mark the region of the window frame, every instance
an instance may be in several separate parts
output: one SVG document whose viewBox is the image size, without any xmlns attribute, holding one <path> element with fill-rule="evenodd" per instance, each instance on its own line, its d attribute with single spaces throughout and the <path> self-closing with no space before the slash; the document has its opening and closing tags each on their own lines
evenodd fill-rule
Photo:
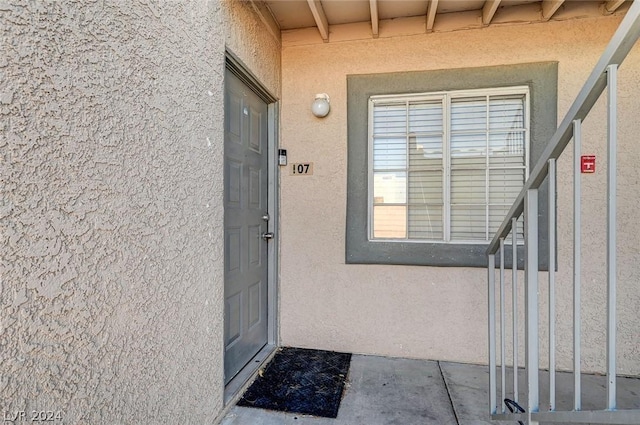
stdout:
<svg viewBox="0 0 640 425">
<path fill-rule="evenodd" d="M 530 87 L 530 150 L 529 169 L 534 166 L 557 127 L 557 112 L 558 62 L 552 61 L 481 67 L 346 75 L 347 102 L 346 133 L 347 165 L 347 189 L 345 235 L 345 264 L 377 264 L 452 267 L 487 267 L 486 243 L 470 244 L 369 241 L 368 234 L 368 100 L 370 96 L 400 93 L 417 93 L 524 85 Z M 547 185 L 546 180 L 539 189 L 539 221 L 540 271 L 548 268 L 548 209 Z M 518 246 L 518 269 L 524 266 L 524 247 Z M 504 267 L 511 268 L 511 250 L 507 250 Z"/>
<path fill-rule="evenodd" d="M 473 239 L 463 240 L 451 238 L 451 152 L 450 148 L 451 140 L 451 106 L 453 100 L 477 97 L 520 95 L 524 97 L 523 131 L 524 135 L 524 182 L 529 178 L 530 165 L 531 101 L 530 87 L 526 85 L 515 86 L 493 87 L 459 90 L 453 90 L 419 93 L 409 93 L 374 95 L 368 98 L 368 135 L 367 139 L 368 147 L 367 157 L 368 168 L 367 235 L 369 242 L 392 242 L 450 244 L 468 244 L 487 243 L 491 241 L 492 235 L 489 231 L 490 227 L 490 216 L 486 215 L 485 232 L 485 240 Z M 410 239 L 408 226 L 409 222 L 409 193 L 407 188 L 406 214 L 407 234 L 405 238 L 375 238 L 373 225 L 374 217 L 374 166 L 373 162 L 374 154 L 374 106 L 377 102 L 384 103 L 432 102 L 437 100 L 443 105 L 442 112 L 442 144 L 443 166 L 442 193 L 443 205 L 442 216 L 443 236 L 442 240 L 428 239 Z M 408 186 L 410 171 L 408 153 L 406 169 Z M 490 201 L 485 198 L 485 207 L 490 208 Z M 486 164 L 485 171 L 491 169 L 490 165 Z M 484 132 L 489 133 L 491 129 L 487 128 Z"/>
</svg>

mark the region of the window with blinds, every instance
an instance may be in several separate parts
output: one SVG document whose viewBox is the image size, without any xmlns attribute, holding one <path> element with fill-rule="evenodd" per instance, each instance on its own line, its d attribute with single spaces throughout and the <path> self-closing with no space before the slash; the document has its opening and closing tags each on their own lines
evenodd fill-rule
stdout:
<svg viewBox="0 0 640 425">
<path fill-rule="evenodd" d="M 441 242 L 468 242 L 489 241 L 497 229 L 528 176 L 529 116 L 529 87 L 512 87 L 496 89 L 446 92 L 416 95 L 372 96 L 369 102 L 369 196 L 370 202 L 369 225 L 371 239 Z"/>
</svg>

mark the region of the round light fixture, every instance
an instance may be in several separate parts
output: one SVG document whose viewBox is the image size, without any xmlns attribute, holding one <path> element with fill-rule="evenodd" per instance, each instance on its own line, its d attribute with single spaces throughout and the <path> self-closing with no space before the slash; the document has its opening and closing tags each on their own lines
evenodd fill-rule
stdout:
<svg viewBox="0 0 640 425">
<path fill-rule="evenodd" d="M 327 116 L 330 110 L 329 96 L 325 92 L 320 94 L 316 94 L 315 100 L 312 104 L 311 108 L 312 112 L 316 117 L 321 118 Z"/>
</svg>

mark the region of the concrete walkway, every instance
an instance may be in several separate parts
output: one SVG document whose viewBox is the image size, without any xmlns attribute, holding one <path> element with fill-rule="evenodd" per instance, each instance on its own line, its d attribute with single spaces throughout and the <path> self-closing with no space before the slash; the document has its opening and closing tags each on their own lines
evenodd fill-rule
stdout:
<svg viewBox="0 0 640 425">
<path fill-rule="evenodd" d="M 432 424 L 445 425 L 481 425 L 499 423 L 491 421 L 488 414 L 488 367 L 482 366 L 445 362 L 378 357 L 374 356 L 353 355 L 347 384 L 337 419 L 329 419 L 243 407 L 234 406 L 222 421 L 221 425 L 412 425 Z M 583 408 L 603 408 L 606 393 L 605 377 L 586 374 L 583 378 Z M 640 408 L 640 379 L 619 378 L 618 401 L 620 408 Z M 572 402 L 572 374 L 558 373 L 558 408 Z M 548 374 L 541 373 L 541 400 L 545 399 L 547 392 L 543 385 L 548 385 Z M 523 370 L 519 372 L 522 386 L 524 382 Z"/>
</svg>

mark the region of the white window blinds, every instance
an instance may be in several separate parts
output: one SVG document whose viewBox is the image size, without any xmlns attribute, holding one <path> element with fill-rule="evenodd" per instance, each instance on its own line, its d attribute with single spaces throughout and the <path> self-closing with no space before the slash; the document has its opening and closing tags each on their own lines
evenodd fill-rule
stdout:
<svg viewBox="0 0 640 425">
<path fill-rule="evenodd" d="M 528 151 L 528 87 L 400 96 L 375 96 L 370 99 L 370 235 L 372 239 L 392 239 L 455 242 L 487 241 L 497 228 L 522 187 L 527 175 Z"/>
</svg>

